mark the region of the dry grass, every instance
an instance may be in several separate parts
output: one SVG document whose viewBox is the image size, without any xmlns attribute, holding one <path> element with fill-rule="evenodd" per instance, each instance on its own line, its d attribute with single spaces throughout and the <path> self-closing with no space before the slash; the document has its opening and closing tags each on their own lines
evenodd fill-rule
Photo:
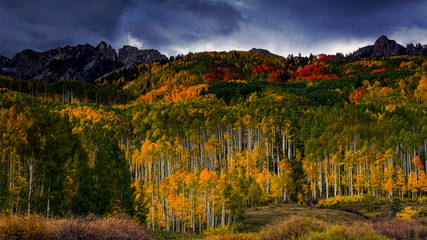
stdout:
<svg viewBox="0 0 427 240">
<path fill-rule="evenodd" d="M 345 225 L 328 224 L 324 221 L 309 217 L 294 216 L 284 221 L 279 222 L 261 230 L 259 233 L 254 233 L 232 234 L 216 236 L 209 236 L 207 240 L 236 240 L 240 239 L 247 240 L 272 240 L 287 239 L 300 240 L 304 239 L 315 240 L 325 240 L 329 239 L 338 240 L 385 240 L 388 238 L 381 235 L 374 230 L 372 222 L 355 222 L 353 226 Z"/>
<path fill-rule="evenodd" d="M 306 239 L 309 234 L 313 232 L 319 232 L 324 230 L 328 227 L 325 222 L 320 220 L 308 217 L 299 216 L 295 216 L 287 220 L 273 225 L 267 228 L 260 232 L 259 237 L 260 240 L 281 239 Z"/>
<path fill-rule="evenodd" d="M 0 240 L 76 240 L 137 240 L 150 239 L 146 232 L 134 220 L 122 215 L 114 215 L 102 218 L 96 218 L 92 217 L 84 218 L 75 218 L 59 220 L 55 219 L 46 219 L 40 216 L 33 215 L 20 217 L 16 216 L 2 216 L 0 220 Z"/>
<path fill-rule="evenodd" d="M 427 217 L 419 218 L 415 220 L 407 220 L 403 221 L 395 219 L 385 219 L 374 223 L 361 216 L 356 214 L 334 209 L 319 209 L 293 204 L 288 205 L 267 206 L 248 209 L 240 221 L 247 233 L 231 233 L 223 235 L 211 235 L 206 238 L 209 240 L 230 240 L 245 239 L 261 240 L 284 239 L 335 240 L 378 240 L 393 239 L 418 240 L 427 239 Z"/>
<path fill-rule="evenodd" d="M 381 235 L 373 229 L 373 224 L 368 222 L 359 222 L 352 226 L 346 225 L 334 225 L 327 227 L 324 231 L 320 232 L 314 232 L 307 236 L 307 240 L 342 240 L 385 240 L 388 238 Z"/>
<path fill-rule="evenodd" d="M 284 205 L 272 206 L 267 206 L 252 208 L 247 210 L 239 222 L 243 225 L 244 231 L 251 232 L 260 231 L 264 225 L 265 226 L 284 221 L 294 216 L 308 217 L 322 220 L 329 224 L 342 224 L 351 225 L 357 222 L 366 221 L 365 218 L 356 214 L 332 209 L 320 209 L 313 207 L 305 206 L 294 204 L 282 204 Z"/>
<path fill-rule="evenodd" d="M 55 226 L 51 221 L 46 221 L 43 217 L 37 216 L 26 216 L 22 217 L 11 215 L 13 216 L 2 216 L 0 220 L 0 240 L 21 240 L 32 239 L 43 240 L 58 239 L 54 231 L 51 230 L 55 228 Z"/>
</svg>

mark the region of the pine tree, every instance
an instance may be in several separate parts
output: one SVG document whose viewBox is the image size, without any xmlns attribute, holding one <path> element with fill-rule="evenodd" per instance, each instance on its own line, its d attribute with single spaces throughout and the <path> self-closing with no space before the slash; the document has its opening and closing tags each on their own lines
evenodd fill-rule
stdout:
<svg viewBox="0 0 427 240">
<path fill-rule="evenodd" d="M 100 139 L 99 148 L 95 156 L 95 197 L 96 213 L 100 215 L 110 212 L 114 210 L 124 211 L 133 216 L 134 206 L 134 202 L 132 197 L 133 193 L 131 186 L 131 177 L 130 168 L 125 157 L 124 151 L 120 148 L 116 139 L 112 137 L 107 131 Z"/>
</svg>

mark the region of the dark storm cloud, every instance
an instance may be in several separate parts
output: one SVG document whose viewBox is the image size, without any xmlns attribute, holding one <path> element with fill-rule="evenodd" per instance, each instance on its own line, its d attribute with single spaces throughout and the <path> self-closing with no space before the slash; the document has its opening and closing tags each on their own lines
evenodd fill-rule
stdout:
<svg viewBox="0 0 427 240">
<path fill-rule="evenodd" d="M 316 39 L 323 38 L 333 38 L 339 35 L 350 37 L 376 37 L 382 34 L 388 34 L 395 30 L 398 26 L 406 26 L 411 27 L 415 26 L 425 28 L 427 27 L 427 2 L 420 0 L 409 0 L 405 1 L 397 0 L 353 0 L 349 1 L 337 0 L 289 0 L 279 1 L 267 0 L 262 3 L 255 1 L 252 2 L 257 9 L 263 9 L 252 13 L 256 19 L 255 23 L 263 24 L 263 17 L 256 17 L 257 16 L 263 16 L 268 18 L 267 23 L 276 22 L 278 27 L 281 24 L 292 27 L 296 31 L 306 33 L 308 38 Z"/>
<path fill-rule="evenodd" d="M 166 0 L 162 1 L 149 1 L 139 1 L 136 7 L 132 9 L 124 20 L 123 31 L 128 30 L 131 35 L 143 41 L 145 46 L 157 48 L 170 44 L 189 43 L 205 38 L 212 38 L 219 35 L 225 36 L 240 30 L 240 25 L 244 20 L 240 13 L 228 3 L 217 1 L 197 1 L 193 0 L 187 1 Z"/>
<path fill-rule="evenodd" d="M 423 0 L 348 0 L 186 0 L 76 0 L 72 1 L 58 0 L 0 0 L 0 54 L 10 57 L 15 53 L 26 48 L 44 50 L 61 46 L 89 43 L 94 45 L 103 40 L 112 43 L 116 49 L 124 44 L 142 44 L 143 48 L 156 48 L 167 53 L 175 53 L 181 51 L 190 51 L 244 49 L 255 47 L 269 48 L 274 52 L 284 55 L 290 52 L 319 51 L 333 45 L 347 46 L 351 40 L 354 45 L 373 41 L 382 34 L 391 35 L 402 40 L 409 39 L 405 34 L 417 35 L 410 38 L 423 40 L 427 39 L 427 2 Z"/>
<path fill-rule="evenodd" d="M 118 33 L 117 30 L 120 23 L 120 18 L 126 9 L 132 5 L 131 0 L 97 0 L 93 1 L 77 0 L 70 1 L 60 0 L 17 0 L 13 1 L 5 0 L 1 0 L 0 3 L 0 53 L 10 57 L 15 53 L 25 48 L 30 48 L 38 50 L 44 50 L 69 44 L 88 43 L 95 44 L 104 39 L 113 40 Z"/>
</svg>

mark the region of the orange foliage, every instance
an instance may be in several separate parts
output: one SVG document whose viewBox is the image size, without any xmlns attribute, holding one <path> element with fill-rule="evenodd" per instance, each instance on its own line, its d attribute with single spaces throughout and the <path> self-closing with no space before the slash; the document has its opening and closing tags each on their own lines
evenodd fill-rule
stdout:
<svg viewBox="0 0 427 240">
<path fill-rule="evenodd" d="M 350 94 L 349 99 L 351 103 L 355 103 L 358 104 L 361 99 L 362 95 L 366 93 L 367 89 L 364 87 L 360 87 L 356 89 Z"/>
<path fill-rule="evenodd" d="M 186 87 L 182 85 L 176 86 L 164 86 L 158 89 L 153 90 L 144 95 L 140 96 L 132 105 L 143 104 L 149 104 L 163 99 L 169 102 L 178 102 L 197 97 L 203 89 L 207 89 L 208 88 L 207 84 L 200 84 L 194 86 Z"/>
<path fill-rule="evenodd" d="M 253 68 L 252 73 L 258 75 L 265 74 L 269 74 L 269 78 L 266 80 L 269 82 L 284 82 L 285 80 L 285 71 L 276 67 L 272 66 L 268 64 L 260 64 L 262 65 L 258 65 Z"/>
<path fill-rule="evenodd" d="M 380 69 L 375 69 L 370 72 L 370 73 L 374 73 L 387 71 L 387 69 L 385 68 L 378 68 Z"/>
<path fill-rule="evenodd" d="M 424 170 L 424 167 L 422 161 L 421 161 L 419 156 L 415 156 L 413 159 L 414 165 L 418 167 L 420 169 Z"/>
</svg>

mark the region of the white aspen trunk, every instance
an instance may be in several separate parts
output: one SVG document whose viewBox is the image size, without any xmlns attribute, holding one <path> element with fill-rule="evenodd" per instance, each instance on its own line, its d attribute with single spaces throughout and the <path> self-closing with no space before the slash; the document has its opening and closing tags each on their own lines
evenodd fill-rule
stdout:
<svg viewBox="0 0 427 240">
<path fill-rule="evenodd" d="M 27 211 L 27 215 L 30 215 L 31 210 L 31 206 L 32 188 L 33 176 L 34 164 L 33 157 L 32 155 L 28 161 L 29 171 L 29 183 L 28 196 Z"/>
<path fill-rule="evenodd" d="M 425 169 L 427 169 L 427 139 L 424 140 L 424 144 L 425 158 Z"/>
<path fill-rule="evenodd" d="M 225 225 L 225 206 L 224 199 L 222 196 L 222 205 L 221 220 L 221 226 L 224 227 Z"/>
<path fill-rule="evenodd" d="M 340 185 L 341 182 L 341 175 L 340 177 L 341 172 L 341 168 L 339 166 L 338 171 L 338 183 L 340 186 L 339 185 L 338 192 L 339 190 L 339 195 L 342 196 L 341 183 Z"/>
<path fill-rule="evenodd" d="M 319 197 L 323 196 L 322 195 L 322 190 L 323 192 L 322 185 L 322 165 L 320 160 L 318 158 L 318 167 L 319 175 L 318 179 L 319 193 Z"/>
<path fill-rule="evenodd" d="M 212 203 L 213 201 L 212 206 L 212 227 L 215 227 L 215 200 L 214 195 L 215 197 L 215 191 L 213 191 L 212 200 L 213 198 Z"/>
<path fill-rule="evenodd" d="M 326 190 L 326 199 L 330 198 L 329 197 L 329 192 L 328 177 L 328 169 L 326 168 L 325 172 L 325 176 Z M 327 161 L 329 161 L 328 159 Z"/>
<path fill-rule="evenodd" d="M 151 200 L 152 204 L 152 228 L 154 231 L 155 227 L 155 217 L 154 213 L 155 209 L 154 204 L 154 190 L 153 188 Z"/>
<path fill-rule="evenodd" d="M 50 181 L 49 183 L 48 192 L 47 205 L 46 210 L 47 214 L 47 218 L 49 218 L 50 208 Z"/>
<path fill-rule="evenodd" d="M 287 188 L 284 188 L 283 193 L 283 202 L 286 202 L 287 200 L 287 196 L 288 192 L 287 194 Z"/>
<path fill-rule="evenodd" d="M 337 195 L 337 166 L 338 165 L 334 164 L 334 197 L 338 196 Z"/>
</svg>

